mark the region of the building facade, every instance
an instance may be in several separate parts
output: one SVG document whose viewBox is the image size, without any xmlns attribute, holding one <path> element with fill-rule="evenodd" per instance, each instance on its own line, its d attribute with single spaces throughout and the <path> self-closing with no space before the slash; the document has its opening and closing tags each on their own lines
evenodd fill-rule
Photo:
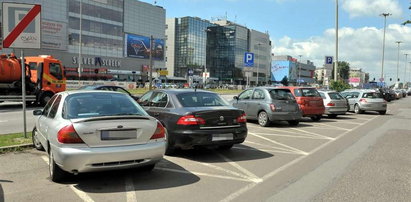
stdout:
<svg viewBox="0 0 411 202">
<path fill-rule="evenodd" d="M 285 55 L 280 56 L 272 56 L 273 59 L 271 69 L 271 78 L 272 82 L 279 83 L 286 77 L 289 83 L 298 84 L 311 84 L 315 83 L 314 74 L 315 76 L 315 67 L 312 61 L 306 60 L 299 61 L 291 56 Z"/>
<path fill-rule="evenodd" d="M 153 68 L 165 68 L 164 55 L 165 25 L 165 8 L 135 0 L 82 0 L 80 15 L 80 0 L 40 0 L 31 1 L 13 0 L 18 3 L 33 3 L 42 5 L 42 42 L 41 49 L 25 49 L 25 55 L 51 55 L 61 60 L 66 68 L 74 72 L 67 72 L 74 77 L 80 66 L 83 79 L 90 79 L 95 76 L 95 69 L 102 70 L 120 80 L 135 80 L 146 81 L 150 63 L 149 58 L 151 43 L 154 61 Z M 21 52 L 18 50 L 8 49 L 2 52 Z M 150 37 L 154 39 L 150 44 Z"/>
</svg>

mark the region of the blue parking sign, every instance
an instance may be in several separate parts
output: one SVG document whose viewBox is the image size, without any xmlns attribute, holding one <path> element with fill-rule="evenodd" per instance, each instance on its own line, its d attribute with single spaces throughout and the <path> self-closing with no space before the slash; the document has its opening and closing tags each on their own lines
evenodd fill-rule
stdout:
<svg viewBox="0 0 411 202">
<path fill-rule="evenodd" d="M 244 66 L 247 67 L 253 67 L 254 65 L 254 53 L 246 52 L 245 51 L 244 60 Z"/>
<path fill-rule="evenodd" d="M 326 56 L 325 59 L 325 64 L 333 64 L 333 57 L 331 56 Z"/>
</svg>

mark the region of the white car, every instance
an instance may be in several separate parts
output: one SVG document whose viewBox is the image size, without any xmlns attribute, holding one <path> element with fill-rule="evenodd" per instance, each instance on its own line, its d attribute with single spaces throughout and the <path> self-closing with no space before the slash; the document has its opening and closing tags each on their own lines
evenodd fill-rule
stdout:
<svg viewBox="0 0 411 202">
<path fill-rule="evenodd" d="M 36 124 L 33 130 L 33 143 L 36 149 L 46 151 L 49 155 L 49 169 L 51 181 L 62 181 L 69 173 L 76 174 L 85 172 L 102 171 L 116 169 L 124 169 L 134 167 L 142 167 L 146 170 L 152 170 L 157 162 L 163 158 L 166 146 L 166 129 L 156 119 L 151 117 L 129 96 L 123 93 L 104 91 L 82 91 L 61 92 L 53 96 L 42 110 L 36 110 L 32 113 L 36 116 Z"/>
</svg>

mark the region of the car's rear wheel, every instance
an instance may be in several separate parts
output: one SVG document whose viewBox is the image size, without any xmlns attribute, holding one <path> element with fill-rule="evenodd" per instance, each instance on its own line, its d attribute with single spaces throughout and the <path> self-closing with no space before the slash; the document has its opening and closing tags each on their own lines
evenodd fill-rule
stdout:
<svg viewBox="0 0 411 202">
<path fill-rule="evenodd" d="M 41 143 L 38 139 L 38 132 L 36 128 L 34 128 L 32 132 L 32 141 L 35 148 L 40 151 L 44 151 L 44 148 Z"/>
<path fill-rule="evenodd" d="M 316 121 L 316 122 L 321 120 L 322 116 L 320 115 L 316 115 L 312 117 L 311 116 L 312 121 Z"/>
<path fill-rule="evenodd" d="M 362 114 L 363 113 L 363 109 L 362 111 L 357 103 L 354 107 L 354 112 L 357 114 Z"/>
<path fill-rule="evenodd" d="M 328 114 L 328 117 L 331 118 L 336 118 L 338 116 L 335 114 Z"/>
<path fill-rule="evenodd" d="M 386 111 L 379 111 L 380 116 L 381 115 L 385 115 L 386 113 Z"/>
<path fill-rule="evenodd" d="M 288 121 L 288 124 L 291 126 L 295 126 L 299 125 L 299 122 L 301 121 L 295 120 L 291 120 L 293 121 Z"/>
<path fill-rule="evenodd" d="M 49 167 L 50 179 L 54 182 L 59 182 L 63 180 L 64 180 L 68 173 L 63 170 L 56 164 L 54 160 L 54 156 L 52 151 L 50 151 L 49 158 Z"/>
<path fill-rule="evenodd" d="M 222 145 L 217 148 L 220 150 L 230 150 L 233 146 L 233 144 L 229 144 L 227 145 Z"/>
<path fill-rule="evenodd" d="M 265 111 L 261 111 L 258 115 L 258 122 L 260 126 L 266 127 L 270 125 L 270 121 L 268 117 L 268 115 Z"/>
</svg>

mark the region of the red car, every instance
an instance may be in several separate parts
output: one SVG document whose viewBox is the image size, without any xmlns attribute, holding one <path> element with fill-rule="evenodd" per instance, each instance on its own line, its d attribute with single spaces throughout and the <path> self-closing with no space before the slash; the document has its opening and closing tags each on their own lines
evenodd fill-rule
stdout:
<svg viewBox="0 0 411 202">
<path fill-rule="evenodd" d="M 298 103 L 304 117 L 310 117 L 314 121 L 319 121 L 324 113 L 325 112 L 325 108 L 323 103 L 323 99 L 315 88 L 307 87 L 289 86 L 285 86 L 287 87 L 279 87 L 281 88 L 285 88 L 290 89 L 290 90 L 296 99 Z"/>
</svg>

